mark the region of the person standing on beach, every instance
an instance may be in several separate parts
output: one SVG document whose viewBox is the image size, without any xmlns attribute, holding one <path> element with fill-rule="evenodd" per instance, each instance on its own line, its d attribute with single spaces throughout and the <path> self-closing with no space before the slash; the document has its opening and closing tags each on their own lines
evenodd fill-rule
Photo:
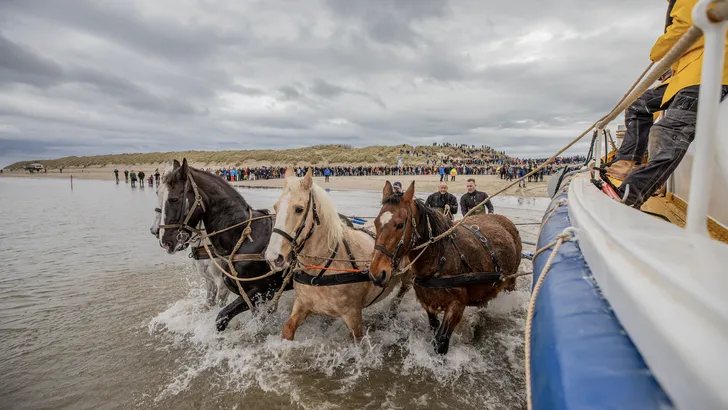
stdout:
<svg viewBox="0 0 728 410">
<path fill-rule="evenodd" d="M 137 179 L 137 175 L 136 174 L 132 169 L 130 173 L 131 187 L 134 188 L 135 188 Z"/>
<path fill-rule="evenodd" d="M 124 170 L 125 182 L 126 183 L 130 182 L 129 181 L 129 172 L 128 170 Z"/>
<path fill-rule="evenodd" d="M 140 188 L 144 188 L 144 184 L 145 180 L 144 181 L 145 174 L 143 171 L 139 171 L 139 172 L 137 175 L 137 176 L 139 180 L 139 184 Z"/>
<path fill-rule="evenodd" d="M 114 173 L 116 182 L 119 183 L 119 171 L 118 169 L 114 169 Z"/>
<path fill-rule="evenodd" d="M 330 182 L 330 179 L 331 171 L 328 167 L 324 170 L 325 182 Z"/>
<path fill-rule="evenodd" d="M 439 184 L 439 191 L 432 194 L 426 199 L 426 206 L 433 208 L 449 217 L 452 221 L 454 215 L 458 213 L 458 202 L 456 197 L 452 194 L 448 192 L 448 187 L 446 181 Z"/>
<path fill-rule="evenodd" d="M 157 186 L 159 186 L 160 177 L 160 173 L 158 169 L 159 168 L 155 169 L 154 178 Z"/>
<path fill-rule="evenodd" d="M 475 180 L 471 178 L 467 180 L 466 189 L 467 187 L 467 193 L 463 194 L 460 200 L 460 208 L 463 215 L 464 215 L 477 205 L 486 200 L 488 197 L 487 193 L 477 190 Z M 473 214 L 480 214 L 485 213 L 487 208 L 488 213 L 494 213 L 494 207 L 489 199 L 485 204 L 477 207 Z"/>
</svg>

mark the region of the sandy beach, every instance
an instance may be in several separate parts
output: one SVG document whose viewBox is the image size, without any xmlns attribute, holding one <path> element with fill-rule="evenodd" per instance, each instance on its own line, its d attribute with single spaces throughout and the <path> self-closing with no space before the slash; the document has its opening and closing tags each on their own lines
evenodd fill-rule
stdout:
<svg viewBox="0 0 728 410">
<path fill-rule="evenodd" d="M 325 183 L 323 177 L 315 178 L 316 182 L 323 187 L 334 190 L 354 190 L 377 191 L 381 190 L 387 180 L 391 182 L 400 181 L 406 190 L 411 181 L 415 181 L 417 192 L 434 192 L 438 189 L 439 181 L 439 175 L 413 176 L 393 176 L 330 177 L 330 183 Z M 24 170 L 12 171 L 5 171 L 1 177 L 63 178 L 70 178 L 89 179 L 114 180 L 113 170 L 116 168 L 123 172 L 124 168 L 137 171 L 143 170 L 147 176 L 153 174 L 155 169 L 163 170 L 167 164 L 144 164 L 146 165 L 124 166 L 107 165 L 102 167 L 65 168 L 62 173 L 55 169 L 39 174 L 31 174 Z M 546 188 L 549 177 L 545 177 L 544 182 L 528 183 L 526 188 L 513 187 L 506 191 L 504 195 L 534 197 L 547 197 Z M 494 175 L 477 175 L 472 177 L 476 180 L 477 189 L 489 193 L 496 192 L 509 183 Z M 269 188 L 278 188 L 282 186 L 283 179 L 271 179 L 269 180 L 239 181 L 231 183 L 240 187 Z M 448 182 L 450 192 L 457 195 L 466 192 L 466 180 L 472 176 L 458 175 L 455 182 Z M 215 165 L 191 164 L 196 167 L 215 167 Z"/>
</svg>

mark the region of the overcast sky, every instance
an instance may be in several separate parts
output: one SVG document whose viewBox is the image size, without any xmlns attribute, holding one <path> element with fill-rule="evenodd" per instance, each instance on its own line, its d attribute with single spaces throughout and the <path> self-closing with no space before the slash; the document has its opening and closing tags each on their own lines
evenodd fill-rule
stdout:
<svg viewBox="0 0 728 410">
<path fill-rule="evenodd" d="M 0 166 L 18 160 L 111 153 L 156 151 L 282 148 L 327 143 L 346 143 L 355 146 L 448 142 L 490 145 L 516 156 L 548 156 L 611 108 L 648 64 L 649 49 L 664 29 L 666 0 L 524 0 L 502 1 L 462 0 L 288 0 L 284 1 L 170 0 L 99 1 L 95 0 L 0 0 Z"/>
</svg>

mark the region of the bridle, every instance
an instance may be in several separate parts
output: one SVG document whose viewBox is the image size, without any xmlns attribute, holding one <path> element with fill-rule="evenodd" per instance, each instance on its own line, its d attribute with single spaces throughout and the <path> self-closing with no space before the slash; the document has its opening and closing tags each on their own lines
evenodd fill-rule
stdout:
<svg viewBox="0 0 728 410">
<path fill-rule="evenodd" d="M 206 210 L 203 200 L 197 185 L 189 169 L 187 172 L 187 180 L 191 186 L 195 196 L 194 202 L 181 222 L 177 224 L 162 224 L 158 227 L 161 229 L 177 229 L 177 240 L 182 243 L 187 244 L 192 240 L 191 234 L 201 235 L 200 229 L 190 226 L 189 222 L 199 206 L 204 213 Z M 183 193 L 185 196 L 185 201 L 187 202 L 186 195 L 189 189 L 185 183 L 185 188 Z M 155 208 L 155 212 L 161 213 L 161 208 Z"/>
<path fill-rule="evenodd" d="M 300 253 L 303 249 L 307 240 L 313 235 L 315 227 L 321 224 L 313 194 L 313 189 L 309 193 L 309 199 L 307 203 L 303 217 L 293 236 L 282 230 L 277 228 L 273 228 L 272 232 L 280 235 L 292 245 L 293 249 L 292 253 L 296 254 Z M 311 227 L 303 239 L 299 243 L 299 239 L 305 227 L 309 212 L 313 212 L 313 217 L 314 223 L 312 223 Z"/>
<path fill-rule="evenodd" d="M 374 249 L 389 257 L 391 261 L 390 266 L 395 270 L 400 264 L 401 260 L 411 248 L 415 246 L 416 242 L 421 236 L 417 230 L 417 224 L 413 215 L 412 216 L 411 208 L 408 207 L 407 214 L 407 220 L 411 222 L 410 226 L 411 228 L 409 246 L 403 250 L 407 231 L 407 226 L 404 227 L 402 236 L 396 246 L 394 252 L 391 252 L 382 246 L 375 244 Z"/>
</svg>

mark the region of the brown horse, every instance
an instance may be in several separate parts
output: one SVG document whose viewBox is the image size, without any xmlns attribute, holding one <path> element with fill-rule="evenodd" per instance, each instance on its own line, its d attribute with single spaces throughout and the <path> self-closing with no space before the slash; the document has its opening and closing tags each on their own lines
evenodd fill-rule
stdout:
<svg viewBox="0 0 728 410">
<path fill-rule="evenodd" d="M 501 280 L 505 276 L 516 274 L 520 265 L 522 245 L 520 235 L 515 225 L 503 215 L 481 214 L 468 217 L 449 235 L 438 241 L 432 242 L 421 250 L 414 249 L 451 228 L 454 224 L 446 217 L 414 197 L 415 185 L 413 181 L 404 194 L 395 194 L 388 180 L 383 191 L 382 207 L 378 216 L 375 220 L 376 242 L 369 274 L 373 282 L 381 286 L 387 285 L 401 260 L 405 256 L 415 261 L 411 268 L 415 278 L 414 288 L 417 299 L 427 312 L 431 328 L 436 332 L 434 342 L 437 353 L 447 354 L 452 333 L 461 320 L 466 306 L 484 306 L 503 290 L 514 290 L 516 278 L 512 277 Z M 437 314 L 444 310 L 444 317 L 441 324 Z"/>
</svg>

